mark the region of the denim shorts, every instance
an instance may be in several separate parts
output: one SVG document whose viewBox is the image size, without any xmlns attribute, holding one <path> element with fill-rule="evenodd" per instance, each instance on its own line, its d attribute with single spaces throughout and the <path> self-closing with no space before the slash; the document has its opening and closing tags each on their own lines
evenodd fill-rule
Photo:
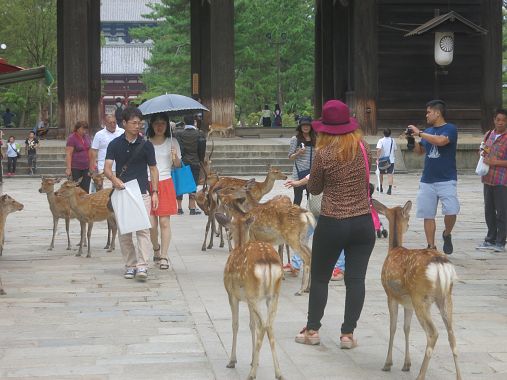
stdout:
<svg viewBox="0 0 507 380">
<path fill-rule="evenodd" d="M 420 183 L 417 199 L 417 208 L 416 217 L 424 219 L 434 219 L 436 215 L 438 203 L 440 201 L 442 205 L 442 215 L 455 215 L 459 214 L 460 208 L 459 201 L 457 195 L 457 181 L 453 180 L 449 181 L 432 183 Z"/>
</svg>

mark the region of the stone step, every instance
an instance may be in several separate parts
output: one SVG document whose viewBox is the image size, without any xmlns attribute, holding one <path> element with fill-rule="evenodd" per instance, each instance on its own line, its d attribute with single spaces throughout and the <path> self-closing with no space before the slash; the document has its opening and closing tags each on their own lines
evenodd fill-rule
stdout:
<svg viewBox="0 0 507 380">
<path fill-rule="evenodd" d="M 288 159 L 288 155 L 287 152 L 275 152 L 277 151 L 271 152 L 263 151 L 241 152 L 235 151 L 231 152 L 227 152 L 214 152 L 211 158 L 212 162 L 218 159 L 231 158 L 269 158 L 284 159 Z"/>
<path fill-rule="evenodd" d="M 287 159 L 279 159 L 271 157 L 251 158 L 242 157 L 240 158 L 220 158 L 222 159 L 217 158 L 212 160 L 212 167 L 220 166 L 235 165 L 235 166 L 240 165 L 266 165 L 264 166 L 271 165 L 276 166 L 281 165 L 288 166 L 292 167 L 293 164 L 294 163 Z"/>
<path fill-rule="evenodd" d="M 247 166 L 241 165 L 228 165 L 226 166 L 214 166 L 213 169 L 221 175 L 224 176 L 245 176 L 249 175 L 256 176 L 265 176 L 267 172 L 267 168 L 266 165 L 251 165 Z M 281 170 L 286 174 L 290 176 L 292 170 L 292 166 L 274 165 Z"/>
</svg>

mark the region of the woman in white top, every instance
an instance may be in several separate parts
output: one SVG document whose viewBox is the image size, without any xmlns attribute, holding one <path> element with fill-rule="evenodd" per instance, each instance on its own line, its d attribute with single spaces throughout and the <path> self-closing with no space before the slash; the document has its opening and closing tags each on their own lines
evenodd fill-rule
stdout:
<svg viewBox="0 0 507 380">
<path fill-rule="evenodd" d="M 15 175 L 16 169 L 16 165 L 18 157 L 18 155 L 20 152 L 20 148 L 18 144 L 16 144 L 14 135 L 8 138 L 7 145 L 8 169 L 8 171 L 7 176 L 11 176 Z"/>
<path fill-rule="evenodd" d="M 156 210 L 152 210 L 150 215 L 152 227 L 150 230 L 151 239 L 154 251 L 154 261 L 158 264 L 160 269 L 169 269 L 168 252 L 171 237 L 170 220 L 170 216 L 177 214 L 177 206 L 175 189 L 171 176 L 171 167 L 181 167 L 181 154 L 180 147 L 177 140 L 171 138 L 168 116 L 164 113 L 152 114 L 147 132 L 147 136 L 154 146 L 159 178 L 158 191 L 159 205 Z M 160 227 L 160 243 L 159 240 L 159 225 Z"/>
<path fill-rule="evenodd" d="M 386 168 L 380 170 L 380 184 L 376 191 L 383 192 L 383 175 L 387 173 L 388 181 L 388 189 L 386 193 L 389 195 L 391 195 L 393 183 L 394 167 L 395 159 L 395 152 L 397 148 L 396 143 L 391 136 L 391 130 L 387 128 L 383 130 L 384 137 L 379 140 L 376 147 L 377 149 L 377 157 L 380 158 L 389 157 L 390 165 Z"/>
</svg>

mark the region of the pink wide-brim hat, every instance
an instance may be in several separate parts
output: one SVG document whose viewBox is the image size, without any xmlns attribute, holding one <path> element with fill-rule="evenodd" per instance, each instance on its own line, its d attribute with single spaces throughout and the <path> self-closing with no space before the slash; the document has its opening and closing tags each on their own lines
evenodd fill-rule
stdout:
<svg viewBox="0 0 507 380">
<path fill-rule="evenodd" d="M 312 128 L 319 133 L 325 133 L 335 135 L 340 135 L 349 133 L 359 128 L 359 125 L 356 119 L 350 116 L 350 111 L 348 106 L 344 103 L 338 100 L 329 100 L 324 105 L 322 109 L 322 117 L 318 120 L 312 121 Z"/>
</svg>

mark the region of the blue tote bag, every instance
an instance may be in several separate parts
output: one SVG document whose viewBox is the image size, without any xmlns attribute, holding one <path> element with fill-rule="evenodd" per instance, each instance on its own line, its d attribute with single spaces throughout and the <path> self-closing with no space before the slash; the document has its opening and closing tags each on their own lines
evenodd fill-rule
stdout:
<svg viewBox="0 0 507 380">
<path fill-rule="evenodd" d="M 196 192 L 196 186 L 191 169 L 190 165 L 184 165 L 183 162 L 181 168 L 174 168 L 171 170 L 171 174 L 175 189 L 176 195 L 180 195 L 185 194 Z"/>
</svg>

